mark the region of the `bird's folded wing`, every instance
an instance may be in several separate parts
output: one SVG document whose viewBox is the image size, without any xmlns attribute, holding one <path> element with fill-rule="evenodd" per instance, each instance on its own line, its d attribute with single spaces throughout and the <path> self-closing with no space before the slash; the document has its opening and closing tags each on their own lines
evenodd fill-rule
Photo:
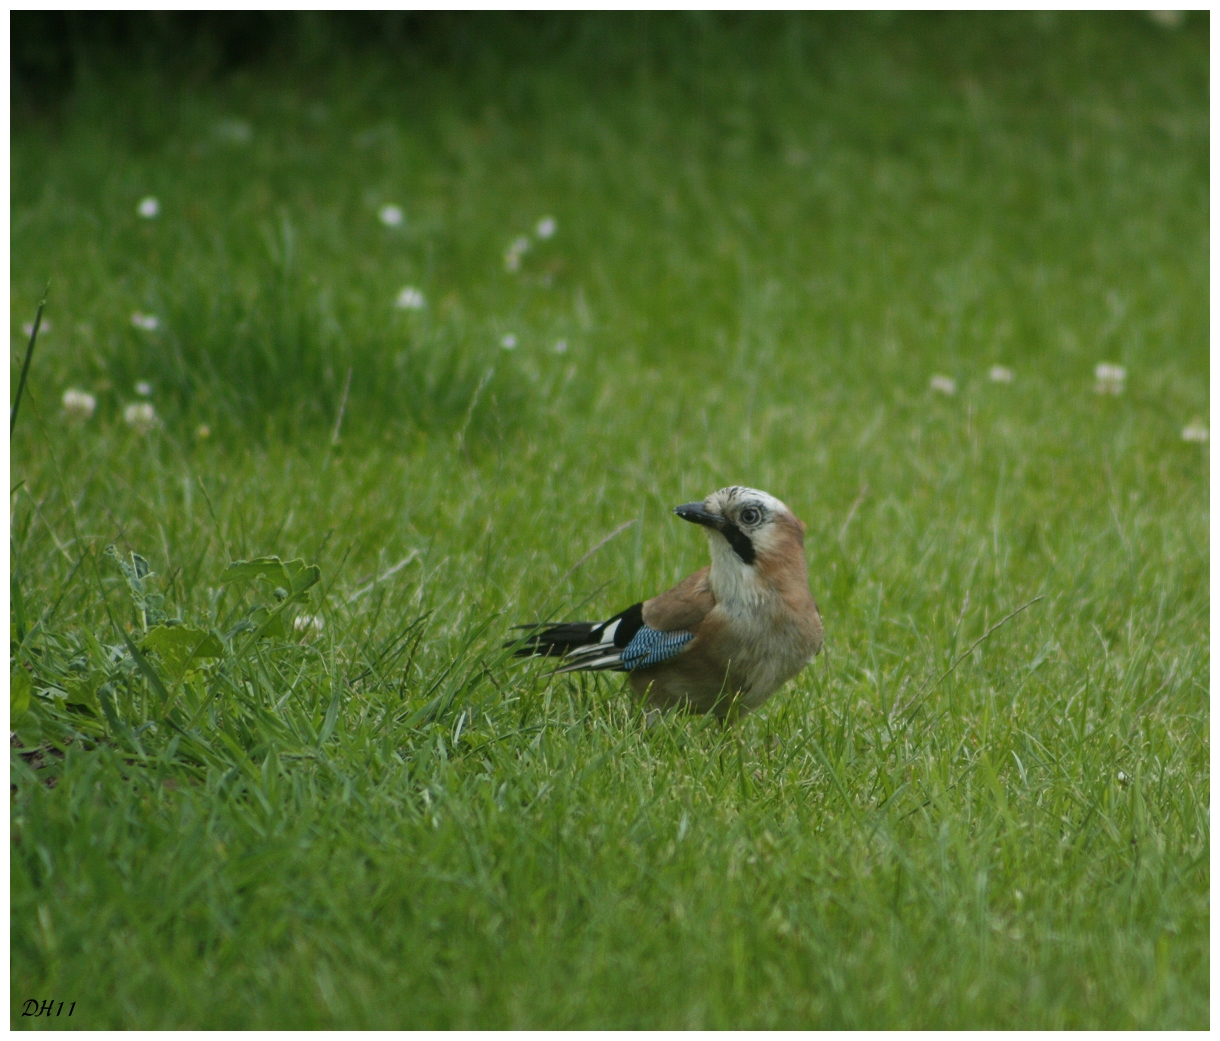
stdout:
<svg viewBox="0 0 1220 1041">
<path fill-rule="evenodd" d="M 662 632 L 645 625 L 640 628 L 627 647 L 622 650 L 620 657 L 623 668 L 628 671 L 656 666 L 677 655 L 694 636 L 691 632 L 682 630 Z"/>
<path fill-rule="evenodd" d="M 608 670 L 623 671 L 649 668 L 663 663 L 681 652 L 694 637 L 696 629 L 715 604 L 709 581 L 710 568 L 705 567 L 671 589 L 644 603 L 635 605 L 606 622 L 592 628 L 585 643 L 566 649 L 563 655 L 565 662 L 555 673 Z"/>
<path fill-rule="evenodd" d="M 694 631 L 716 603 L 708 579 L 710 567 L 696 572 L 673 588 L 644 603 L 641 611 L 643 624 L 620 653 L 622 667 L 629 671 L 659 665 L 679 654 L 694 637 Z"/>
<path fill-rule="evenodd" d="M 688 631 L 661 632 L 641 623 L 625 647 L 616 647 L 612 644 L 599 643 L 575 648 L 564 655 L 565 663 L 556 670 L 556 674 L 578 671 L 599 671 L 604 670 L 627 671 L 659 665 L 680 652 L 694 636 Z"/>
<path fill-rule="evenodd" d="M 681 630 L 693 632 L 713 608 L 716 602 L 710 583 L 710 567 L 704 567 L 671 589 L 645 602 L 642 607 L 642 619 L 645 625 L 660 632 L 671 632 Z"/>
</svg>

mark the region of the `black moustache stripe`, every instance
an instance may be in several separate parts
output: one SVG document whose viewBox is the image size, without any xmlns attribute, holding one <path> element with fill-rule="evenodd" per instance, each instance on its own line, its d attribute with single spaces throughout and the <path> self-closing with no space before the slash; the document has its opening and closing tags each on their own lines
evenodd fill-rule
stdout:
<svg viewBox="0 0 1220 1041">
<path fill-rule="evenodd" d="M 745 564 L 750 565 L 755 561 L 755 551 L 750 538 L 734 523 L 726 518 L 719 529 L 727 540 L 734 551 Z"/>
</svg>

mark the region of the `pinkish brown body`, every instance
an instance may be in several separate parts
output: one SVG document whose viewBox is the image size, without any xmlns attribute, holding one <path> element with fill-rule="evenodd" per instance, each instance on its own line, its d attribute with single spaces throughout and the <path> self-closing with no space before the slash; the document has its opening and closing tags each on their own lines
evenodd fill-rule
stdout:
<svg viewBox="0 0 1220 1041">
<path fill-rule="evenodd" d="M 766 496 L 774 505 L 768 522 L 749 532 L 756 556 L 751 565 L 742 560 L 719 530 L 708 526 L 712 562 L 670 590 L 643 603 L 644 623 L 661 630 L 686 629 L 695 636 L 679 655 L 659 665 L 631 671 L 632 688 L 656 707 L 678 707 L 725 716 L 734 706 L 739 713 L 755 709 L 808 664 L 824 643 L 819 611 L 810 590 L 804 548 L 804 525 L 781 503 Z M 732 487 L 713 494 L 704 504 L 710 514 L 732 514 L 761 493 Z"/>
<path fill-rule="evenodd" d="M 702 502 L 677 507 L 674 513 L 708 529 L 712 562 L 671 589 L 600 623 L 566 623 L 548 628 L 539 627 L 519 653 L 561 656 L 567 660 L 556 672 L 611 669 L 629 672 L 633 690 L 655 707 L 735 716 L 756 708 L 809 663 L 823 645 L 823 632 L 818 608 L 810 592 L 804 548 L 804 526 L 780 500 L 758 490 L 734 486 L 714 492 Z"/>
</svg>

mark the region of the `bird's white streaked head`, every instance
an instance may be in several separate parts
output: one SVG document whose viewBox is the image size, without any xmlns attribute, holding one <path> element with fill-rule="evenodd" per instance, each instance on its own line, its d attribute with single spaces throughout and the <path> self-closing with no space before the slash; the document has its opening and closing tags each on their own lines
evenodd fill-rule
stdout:
<svg viewBox="0 0 1220 1041">
<path fill-rule="evenodd" d="M 789 544 L 795 535 L 798 546 L 803 537 L 804 526 L 782 501 L 763 491 L 740 486 L 731 486 L 711 493 L 700 503 L 691 503 L 676 507 L 674 511 L 679 517 L 708 527 L 713 547 L 713 561 L 717 559 L 717 545 L 727 545 L 743 566 L 753 566 L 758 560 L 773 556 Z"/>
</svg>

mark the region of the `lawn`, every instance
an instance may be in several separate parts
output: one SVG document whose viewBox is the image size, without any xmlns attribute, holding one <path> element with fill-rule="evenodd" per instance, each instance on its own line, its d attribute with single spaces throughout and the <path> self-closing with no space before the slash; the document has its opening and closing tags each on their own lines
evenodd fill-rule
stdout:
<svg viewBox="0 0 1220 1041">
<path fill-rule="evenodd" d="M 320 21 L 294 50 L 204 74 L 143 59 L 87 64 L 63 96 L 14 110 L 11 144 L 11 382 L 15 389 L 38 301 L 51 285 L 10 450 L 11 1026 L 102 1028 L 531 1027 L 544 1028 L 1206 1028 L 1209 1022 L 1209 464 L 1208 399 L 1209 15 L 1164 24 L 1137 12 L 1111 15 L 459 16 L 388 26 L 381 41 L 328 40 Z M 706 539 L 669 508 L 738 482 L 771 491 L 805 521 L 812 588 L 826 625 L 826 650 L 793 682 L 742 722 L 645 713 L 616 675 L 553 678 L 501 647 L 513 624 L 547 618 L 605 618 L 707 563 Z M 66 1003 L 58 1016 L 22 1016 L 29 999 Z"/>
</svg>

